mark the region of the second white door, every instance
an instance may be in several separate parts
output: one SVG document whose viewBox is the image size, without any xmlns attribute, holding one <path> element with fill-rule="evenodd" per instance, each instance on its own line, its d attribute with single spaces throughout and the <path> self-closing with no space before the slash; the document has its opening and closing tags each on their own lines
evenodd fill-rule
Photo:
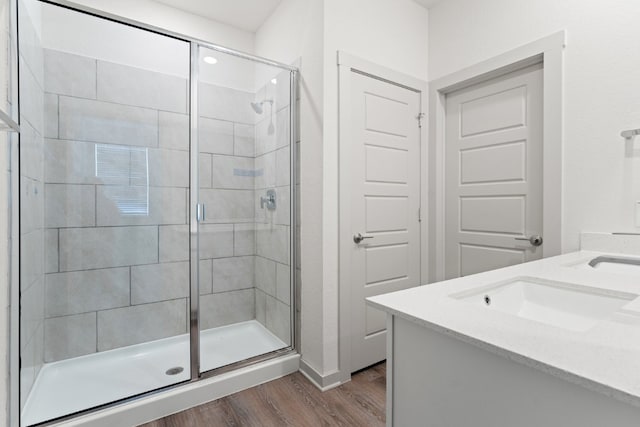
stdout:
<svg viewBox="0 0 640 427">
<path fill-rule="evenodd" d="M 386 319 L 385 314 L 367 306 L 364 298 L 420 285 L 420 137 L 418 117 L 420 110 L 420 93 L 394 84 L 351 71 L 351 107 L 350 140 L 340 142 L 351 145 L 350 166 L 351 220 L 350 251 L 351 265 L 345 267 L 350 269 L 351 307 L 351 372 L 356 371 L 386 358 Z"/>
<path fill-rule="evenodd" d="M 445 275 L 447 279 L 471 274 L 541 258 L 542 231 L 542 65 L 538 64 L 449 94 L 446 99 L 445 184 Z"/>
</svg>

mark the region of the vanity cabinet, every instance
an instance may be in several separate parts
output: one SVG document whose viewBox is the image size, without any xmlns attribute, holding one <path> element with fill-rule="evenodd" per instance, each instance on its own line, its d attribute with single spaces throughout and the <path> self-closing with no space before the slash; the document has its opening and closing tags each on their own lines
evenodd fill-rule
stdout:
<svg viewBox="0 0 640 427">
<path fill-rule="evenodd" d="M 387 426 L 464 427 L 600 427 L 604 426 L 633 427 L 640 425 L 640 408 L 613 398 L 545 372 L 543 365 L 535 368 L 510 359 L 504 352 L 485 343 L 466 342 L 435 327 L 428 327 L 396 315 L 388 314 L 388 328 L 387 393 Z"/>
</svg>

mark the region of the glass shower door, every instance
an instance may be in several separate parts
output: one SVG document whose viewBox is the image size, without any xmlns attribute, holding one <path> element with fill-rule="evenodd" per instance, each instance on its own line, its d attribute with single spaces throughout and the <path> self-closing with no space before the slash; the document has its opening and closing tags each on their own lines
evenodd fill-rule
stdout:
<svg viewBox="0 0 640 427">
<path fill-rule="evenodd" d="M 21 230 L 21 417 L 23 426 L 44 422 L 190 379 L 188 321 L 189 271 L 189 47 L 188 43 L 60 7 L 33 1 L 30 7 L 20 9 L 21 53 L 21 156 L 20 174 Z M 37 28 L 29 13 L 38 8 L 43 22 L 56 23 Z"/>
<path fill-rule="evenodd" d="M 198 54 L 198 96 L 197 111 L 199 166 L 198 198 L 202 213 L 199 224 L 199 277 L 200 371 L 204 372 L 250 359 L 291 346 L 291 259 L 290 100 L 291 72 L 247 59 L 200 46 Z"/>
</svg>

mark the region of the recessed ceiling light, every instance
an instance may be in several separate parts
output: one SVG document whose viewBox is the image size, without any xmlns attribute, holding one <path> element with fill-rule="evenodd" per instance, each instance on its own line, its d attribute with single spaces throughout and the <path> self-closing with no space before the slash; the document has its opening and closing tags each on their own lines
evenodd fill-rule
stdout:
<svg viewBox="0 0 640 427">
<path fill-rule="evenodd" d="M 205 56 L 203 59 L 203 61 L 209 64 L 215 64 L 219 61 L 217 59 L 211 56 Z"/>
<path fill-rule="evenodd" d="M 277 85 L 277 80 L 278 79 L 274 78 L 271 80 L 271 83 L 275 85 L 276 83 Z"/>
</svg>

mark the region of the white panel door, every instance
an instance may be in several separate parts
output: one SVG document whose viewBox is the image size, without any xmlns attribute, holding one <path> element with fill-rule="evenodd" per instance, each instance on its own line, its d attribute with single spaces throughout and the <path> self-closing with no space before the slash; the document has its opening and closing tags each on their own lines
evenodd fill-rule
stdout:
<svg viewBox="0 0 640 427">
<path fill-rule="evenodd" d="M 541 258 L 542 249 L 526 239 L 542 234 L 542 65 L 538 64 L 449 94 L 446 101 L 445 194 L 445 274 L 447 279 L 472 274 Z"/>
<path fill-rule="evenodd" d="M 351 145 L 351 232 L 350 240 L 351 270 L 351 371 L 359 370 L 386 358 L 386 318 L 384 313 L 366 306 L 364 298 L 420 285 L 420 135 L 417 117 L 420 112 L 420 94 L 405 88 L 356 73 L 352 73 L 351 114 L 351 140 L 340 142 Z M 359 234 L 365 237 L 359 244 L 352 239 Z"/>
</svg>

